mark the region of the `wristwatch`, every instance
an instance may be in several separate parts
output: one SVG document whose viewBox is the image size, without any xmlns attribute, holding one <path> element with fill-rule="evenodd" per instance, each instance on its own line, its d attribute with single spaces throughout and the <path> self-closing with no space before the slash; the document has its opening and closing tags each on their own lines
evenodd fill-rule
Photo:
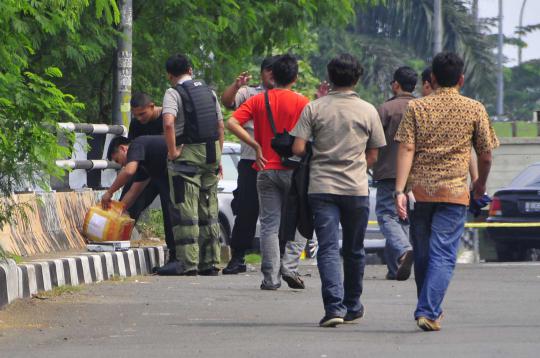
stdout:
<svg viewBox="0 0 540 358">
<path fill-rule="evenodd" d="M 402 195 L 406 194 L 402 191 L 393 191 L 392 196 L 395 200 L 399 195 Z"/>
</svg>

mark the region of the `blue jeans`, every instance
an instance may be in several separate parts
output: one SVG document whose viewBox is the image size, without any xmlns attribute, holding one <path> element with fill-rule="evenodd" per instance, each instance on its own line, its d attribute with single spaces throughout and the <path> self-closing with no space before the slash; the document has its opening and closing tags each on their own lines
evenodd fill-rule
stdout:
<svg viewBox="0 0 540 358">
<path fill-rule="evenodd" d="M 319 245 L 317 256 L 317 263 L 322 285 L 322 294 L 325 311 L 327 316 L 336 316 L 343 317 L 347 312 L 356 313 L 364 310 L 360 300 L 365 263 L 364 240 L 369 214 L 369 198 L 362 196 L 349 196 L 326 194 L 309 194 L 309 201 L 314 217 L 314 223 Z M 341 272 L 341 263 L 339 249 L 339 226 L 340 222 L 342 227 L 342 245 L 344 278 Z"/>
<path fill-rule="evenodd" d="M 397 215 L 394 198 L 392 194 L 395 189 L 395 179 L 382 180 L 377 182 L 376 209 L 377 220 L 381 231 L 386 240 L 386 243 L 384 252 L 389 276 L 395 278 L 397 271 L 399 258 L 406 252 L 412 249 L 409 238 L 409 225 L 400 221 Z"/>
<path fill-rule="evenodd" d="M 453 274 L 456 262 L 460 239 L 463 234 L 466 217 L 466 206 L 457 204 L 441 203 L 415 202 L 413 210 L 410 211 L 411 237 L 414 253 L 414 268 L 418 299 L 417 307 L 415 313 L 415 318 L 424 317 L 433 320 L 437 319 L 442 313 L 441 305 Z"/>
</svg>

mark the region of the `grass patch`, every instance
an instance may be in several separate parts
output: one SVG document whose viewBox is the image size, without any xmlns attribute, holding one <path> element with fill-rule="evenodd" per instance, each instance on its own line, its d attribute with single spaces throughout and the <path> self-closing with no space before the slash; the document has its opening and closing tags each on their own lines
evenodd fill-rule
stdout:
<svg viewBox="0 0 540 358">
<path fill-rule="evenodd" d="M 523 121 L 516 121 L 517 137 L 537 137 L 537 123 L 531 123 Z M 498 137 L 512 137 L 512 122 L 493 122 L 492 124 Z"/>
<path fill-rule="evenodd" d="M 253 253 L 245 256 L 245 262 L 249 264 L 260 264 L 261 262 L 261 256 L 258 254 Z"/>
<path fill-rule="evenodd" d="M 109 282 L 119 283 L 126 282 L 145 282 L 144 280 L 148 278 L 146 276 L 138 275 L 134 276 L 124 277 L 117 275 L 112 275 L 108 280 L 102 281 L 102 283 Z"/>
<path fill-rule="evenodd" d="M 16 264 L 19 264 L 23 262 L 23 260 L 22 256 L 10 253 L 7 253 L 6 256 L 9 260 L 10 259 L 14 260 Z"/>
<path fill-rule="evenodd" d="M 52 289 L 53 290 L 40 292 L 34 295 L 35 298 L 42 299 L 48 299 L 61 296 L 64 295 L 70 294 L 71 295 L 76 293 L 82 291 L 82 287 L 80 286 L 73 286 L 68 285 L 64 286 L 55 287 Z"/>
<path fill-rule="evenodd" d="M 494 129 L 498 137 L 510 137 L 512 136 L 512 132 L 511 125 L 509 122 L 495 122 L 493 123 L 492 124 Z"/>
<path fill-rule="evenodd" d="M 23 262 L 23 260 L 22 256 L 14 254 L 11 253 L 4 250 L 0 247 L 0 261 L 3 260 L 10 259 L 14 260 L 16 264 L 19 264 Z"/>
<path fill-rule="evenodd" d="M 518 121 L 517 123 L 516 121 L 517 127 L 517 133 L 518 137 L 537 137 L 537 124 L 535 123 L 522 122 Z"/>
<path fill-rule="evenodd" d="M 163 214 L 161 209 L 150 209 L 137 223 L 137 228 L 143 238 L 158 238 L 163 239 L 165 236 L 163 225 Z"/>
</svg>

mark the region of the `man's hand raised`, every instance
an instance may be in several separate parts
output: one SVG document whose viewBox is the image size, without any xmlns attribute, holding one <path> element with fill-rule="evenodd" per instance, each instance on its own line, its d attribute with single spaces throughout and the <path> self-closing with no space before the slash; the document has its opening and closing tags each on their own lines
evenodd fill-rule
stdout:
<svg viewBox="0 0 540 358">
<path fill-rule="evenodd" d="M 249 73 L 250 72 L 244 71 L 246 72 L 242 72 L 236 79 L 235 81 L 235 85 L 238 89 L 239 88 L 248 84 L 252 77 Z"/>
</svg>

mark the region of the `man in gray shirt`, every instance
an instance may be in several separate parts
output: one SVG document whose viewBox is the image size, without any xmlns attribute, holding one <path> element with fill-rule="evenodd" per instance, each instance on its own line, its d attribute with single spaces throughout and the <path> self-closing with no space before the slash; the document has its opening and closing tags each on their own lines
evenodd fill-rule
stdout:
<svg viewBox="0 0 540 358">
<path fill-rule="evenodd" d="M 342 54 L 331 60 L 327 67 L 332 89 L 328 95 L 308 104 L 305 108 L 292 134 L 296 136 L 293 148 L 293 154 L 301 156 L 305 154 L 307 141 L 313 139 L 313 155 L 310 163 L 309 202 L 313 213 L 315 229 L 319 243 L 317 262 L 322 285 L 322 292 L 325 315 L 318 324 L 322 327 L 332 327 L 345 322 L 353 323 L 364 315 L 364 308 L 360 301 L 365 263 L 365 255 L 363 242 L 368 221 L 369 209 L 368 182 L 367 169 L 372 166 L 377 159 L 378 149 L 386 144 L 383 129 L 375 107 L 359 98 L 354 89 L 363 71 L 357 59 L 350 54 Z M 341 263 L 339 249 L 339 225 L 340 221 L 342 226 L 343 277 L 341 271 Z"/>
</svg>

